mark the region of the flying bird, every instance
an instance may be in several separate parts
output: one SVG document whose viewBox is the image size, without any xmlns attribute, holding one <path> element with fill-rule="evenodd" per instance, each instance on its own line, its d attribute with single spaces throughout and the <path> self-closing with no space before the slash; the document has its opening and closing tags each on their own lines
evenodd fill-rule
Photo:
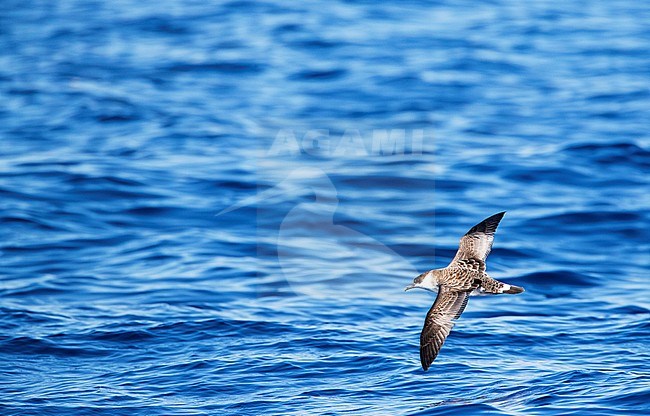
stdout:
<svg viewBox="0 0 650 416">
<path fill-rule="evenodd" d="M 420 356 L 422 367 L 426 371 L 435 359 L 454 325 L 454 320 L 458 319 L 463 312 L 468 302 L 468 298 L 472 292 L 492 294 L 515 294 L 524 292 L 523 288 L 498 281 L 489 276 L 486 271 L 486 259 L 491 250 L 495 232 L 505 212 L 501 212 L 487 218 L 473 227 L 461 238 L 458 250 L 454 258 L 447 267 L 428 271 L 417 276 L 411 285 L 407 286 L 405 290 L 417 288 L 438 292 L 436 299 L 426 316 L 423 329 L 420 338 Z"/>
</svg>

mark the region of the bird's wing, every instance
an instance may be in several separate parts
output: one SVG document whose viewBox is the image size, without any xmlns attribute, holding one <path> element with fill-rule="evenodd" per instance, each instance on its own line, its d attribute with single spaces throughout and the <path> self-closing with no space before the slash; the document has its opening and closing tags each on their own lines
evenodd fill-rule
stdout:
<svg viewBox="0 0 650 416">
<path fill-rule="evenodd" d="M 420 339 L 420 355 L 422 367 L 426 371 L 435 359 L 454 325 L 453 320 L 458 319 L 466 307 L 470 291 L 458 291 L 445 286 L 440 286 L 437 298 L 427 314 Z"/>
<path fill-rule="evenodd" d="M 478 260 L 483 269 L 486 258 L 491 250 L 495 232 L 501 220 L 506 212 L 501 212 L 487 218 L 473 227 L 461 238 L 458 250 L 450 265 L 454 265 L 461 260 Z"/>
</svg>

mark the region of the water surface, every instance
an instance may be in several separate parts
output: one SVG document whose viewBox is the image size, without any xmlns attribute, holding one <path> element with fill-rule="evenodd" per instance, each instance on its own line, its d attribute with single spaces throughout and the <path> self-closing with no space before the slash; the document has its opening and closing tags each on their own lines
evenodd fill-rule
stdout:
<svg viewBox="0 0 650 416">
<path fill-rule="evenodd" d="M 0 11 L 0 360 L 0 408 L 2 415 L 413 414 L 648 414 L 650 407 L 649 197 L 650 139 L 649 5 L 633 1 L 557 3 L 498 0 L 485 3 L 410 1 L 400 5 L 371 2 L 329 2 L 233 1 L 210 5 L 193 1 L 46 2 L 9 0 Z M 493 277 L 527 288 L 523 295 L 473 298 L 430 371 L 422 372 L 418 355 L 419 332 L 433 295 L 402 291 L 416 274 L 445 264 L 453 257 L 459 237 L 482 218 L 506 209 L 488 265 Z M 404 142 L 382 136 L 382 128 L 404 133 Z"/>
</svg>

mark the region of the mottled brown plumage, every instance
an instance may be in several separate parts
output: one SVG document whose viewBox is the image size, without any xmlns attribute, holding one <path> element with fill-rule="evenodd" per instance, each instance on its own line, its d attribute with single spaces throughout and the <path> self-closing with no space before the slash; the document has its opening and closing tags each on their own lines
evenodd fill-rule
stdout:
<svg viewBox="0 0 650 416">
<path fill-rule="evenodd" d="M 438 291 L 437 298 L 427 314 L 420 339 L 420 356 L 423 369 L 427 370 L 437 356 L 452 328 L 455 320 L 459 318 L 466 306 L 470 293 L 475 291 L 493 294 L 507 293 L 512 294 L 524 292 L 523 288 L 502 283 L 490 277 L 486 272 L 485 261 L 491 250 L 495 232 L 505 212 L 501 212 L 486 219 L 473 227 L 461 238 L 458 251 L 449 265 L 442 269 L 431 270 L 420 275 L 414 279 L 414 283 L 405 289 L 420 288 Z"/>
</svg>

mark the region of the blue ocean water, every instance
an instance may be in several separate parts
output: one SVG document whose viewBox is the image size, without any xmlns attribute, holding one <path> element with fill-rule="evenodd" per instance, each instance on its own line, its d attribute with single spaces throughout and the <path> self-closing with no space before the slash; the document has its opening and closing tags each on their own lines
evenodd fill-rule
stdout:
<svg viewBox="0 0 650 416">
<path fill-rule="evenodd" d="M 399 415 L 650 414 L 650 244 L 648 236 L 650 189 L 650 4 L 628 0 L 568 2 L 496 0 L 485 2 L 261 1 L 4 1 L 0 10 L 0 409 L 2 415 L 394 414 Z M 429 372 L 421 371 L 418 355 L 419 332 L 433 295 L 402 291 L 418 272 L 445 265 L 453 257 L 459 237 L 482 218 L 506 209 L 487 267 L 495 278 L 527 288 L 523 295 L 473 297 Z"/>
</svg>

